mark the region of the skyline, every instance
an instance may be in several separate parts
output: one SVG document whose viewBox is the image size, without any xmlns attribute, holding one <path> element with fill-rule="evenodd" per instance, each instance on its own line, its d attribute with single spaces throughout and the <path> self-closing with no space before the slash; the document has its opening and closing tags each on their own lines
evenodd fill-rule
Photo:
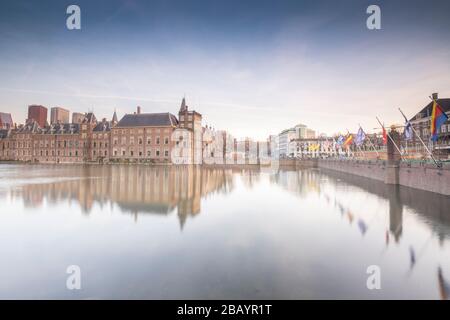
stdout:
<svg viewBox="0 0 450 320">
<path fill-rule="evenodd" d="M 432 7 L 425 1 L 377 2 L 381 8 L 382 30 L 367 30 L 366 25 L 368 1 L 349 1 L 339 4 L 328 1 L 285 1 L 275 4 L 265 1 L 232 2 L 225 3 L 198 1 L 187 3 L 176 1 L 171 2 L 115 1 L 77 2 L 81 9 L 82 29 L 70 31 L 65 28 L 67 2 L 42 1 L 38 4 L 19 2 L 0 4 L 0 34 L 3 40 L 0 55 L 0 112 L 11 112 L 16 123 L 24 122 L 29 104 L 41 104 L 49 108 L 60 106 L 75 112 L 93 111 L 99 119 L 111 116 L 115 108 L 119 117 L 133 112 L 139 104 L 145 112 L 177 112 L 182 97 L 186 96 L 188 105 L 204 115 L 204 124 L 230 131 L 234 136 L 264 139 L 300 122 L 320 133 L 331 134 L 347 130 L 356 131 L 359 122 L 369 132 L 378 127 L 375 116 L 379 116 L 387 124 L 404 122 L 396 107 L 399 107 L 410 117 L 430 102 L 427 96 L 436 91 L 442 99 L 450 96 L 450 77 L 447 72 L 450 59 L 450 46 L 445 16 L 450 4 L 436 1 Z"/>
</svg>

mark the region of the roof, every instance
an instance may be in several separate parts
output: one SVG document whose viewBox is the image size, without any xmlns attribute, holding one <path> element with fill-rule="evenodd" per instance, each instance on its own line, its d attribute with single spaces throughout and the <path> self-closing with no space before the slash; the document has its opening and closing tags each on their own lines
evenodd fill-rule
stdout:
<svg viewBox="0 0 450 320">
<path fill-rule="evenodd" d="M 0 112 L 0 124 L 7 125 L 8 125 L 12 126 L 13 124 L 12 118 L 11 114 L 7 113 L 4 113 Z"/>
<path fill-rule="evenodd" d="M 82 123 L 96 123 L 97 121 L 95 116 L 92 112 L 88 112 L 90 113 L 85 114 L 85 118 L 83 119 Z"/>
<path fill-rule="evenodd" d="M 107 121 L 104 122 L 102 121 L 95 126 L 93 130 L 95 132 L 101 132 L 110 131 L 111 129 L 111 122 Z"/>
<path fill-rule="evenodd" d="M 419 112 L 412 118 L 411 117 L 410 121 L 418 120 L 418 119 L 431 116 L 432 110 L 432 102 L 431 100 L 429 104 L 428 104 Z M 437 99 L 437 102 L 444 112 L 450 112 L 450 98 L 446 98 L 442 99 Z M 419 118 L 418 115 L 421 114 Z"/>
<path fill-rule="evenodd" d="M 67 123 L 65 124 L 54 124 L 44 128 L 42 131 L 43 134 L 78 134 L 80 131 L 80 124 Z"/>
<path fill-rule="evenodd" d="M 141 114 L 126 114 L 118 123 L 116 127 L 146 127 L 146 126 L 150 127 L 155 126 L 153 127 L 166 126 L 175 126 L 179 123 L 177 119 L 172 113 L 145 113 Z"/>
<path fill-rule="evenodd" d="M 39 125 L 36 120 L 32 119 L 30 119 L 26 124 L 18 128 L 17 132 L 20 133 L 32 133 L 41 132 L 41 129 Z"/>
</svg>

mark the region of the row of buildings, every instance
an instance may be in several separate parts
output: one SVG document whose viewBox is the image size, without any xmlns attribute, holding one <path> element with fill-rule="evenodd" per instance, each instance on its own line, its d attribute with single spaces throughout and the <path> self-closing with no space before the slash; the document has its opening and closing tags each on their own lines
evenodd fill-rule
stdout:
<svg viewBox="0 0 450 320">
<path fill-rule="evenodd" d="M 103 119 L 99 121 L 91 111 L 79 118 L 79 114 L 74 114 L 72 123 L 64 122 L 68 114 L 60 113 L 60 109 L 52 109 L 52 115 L 59 120 L 46 123 L 46 107 L 33 105 L 29 107 L 28 119 L 24 125 L 14 126 L 11 118 L 2 116 L 2 124 L 4 119 L 8 119 L 8 125 L 4 125 L 0 130 L 0 160 L 8 160 L 30 162 L 54 163 L 99 162 L 111 161 L 133 162 L 170 163 L 174 152 L 178 153 L 176 158 L 181 163 L 201 163 L 202 151 L 202 134 L 205 129 L 202 125 L 202 115 L 194 110 L 189 110 L 184 97 L 177 117 L 170 113 L 141 113 L 140 107 L 132 114 L 127 114 L 119 121 L 115 112 L 111 120 Z"/>
<path fill-rule="evenodd" d="M 238 141 L 225 131 L 215 131 L 210 128 L 202 126 L 202 114 L 194 110 L 190 110 L 183 97 L 178 113 L 178 117 L 170 113 L 142 113 L 139 106 L 134 113 L 124 115 L 119 121 L 115 112 L 111 120 L 103 119 L 98 121 L 92 111 L 84 114 L 76 113 L 72 114 L 72 122 L 68 122 L 69 111 L 58 107 L 51 109 L 51 122 L 47 123 L 47 109 L 39 105 L 29 106 L 28 118 L 24 125 L 15 125 L 10 114 L 0 113 L 0 160 L 48 163 L 114 162 L 168 163 L 179 164 L 262 164 L 262 154 L 269 159 L 278 158 L 289 158 L 348 155 L 352 152 L 369 153 L 374 146 L 381 151 L 384 147 L 381 134 L 370 134 L 363 145 L 357 148 L 353 145 L 347 150 L 337 148 L 333 138 L 321 136 L 317 137 L 315 132 L 304 125 L 300 124 L 285 130 L 263 142 L 255 142 L 248 138 L 242 141 Z M 402 142 L 401 147 L 406 149 L 416 148 L 416 154 L 426 153 L 419 138 L 428 143 L 430 139 L 430 127 L 432 102 L 431 102 L 409 120 L 416 131 L 412 140 Z M 448 156 L 450 150 L 450 122 L 439 127 L 439 140 L 429 148 Z M 450 99 L 439 99 L 435 93 L 434 98 L 446 113 L 450 115 Z"/>
<path fill-rule="evenodd" d="M 383 153 L 385 148 L 381 132 L 377 134 L 366 134 L 366 138 L 361 146 L 351 145 L 348 149 L 341 146 L 336 146 L 337 137 L 316 136 L 315 132 L 304 125 L 300 124 L 292 128 L 284 130 L 277 136 L 272 137 L 278 139 L 279 151 L 279 157 L 284 158 L 321 157 L 358 154 L 367 157 L 380 157 L 380 153 Z M 443 124 L 438 130 L 438 142 L 432 143 L 430 139 L 431 137 L 430 129 L 431 123 L 431 115 L 433 102 L 431 100 L 427 105 L 421 108 L 419 112 L 409 119 L 409 121 L 414 129 L 414 133 L 409 141 L 403 135 L 399 146 L 404 154 L 412 158 L 422 158 L 426 156 L 428 152 L 422 142 L 423 141 L 429 150 L 433 150 L 435 156 L 446 159 L 450 157 L 450 120 Z M 446 114 L 450 116 L 450 98 L 439 99 L 437 92 L 431 96 L 439 105 Z M 395 129 L 401 133 L 403 130 L 403 125 L 394 125 Z M 357 133 L 352 133 L 355 138 Z"/>
</svg>

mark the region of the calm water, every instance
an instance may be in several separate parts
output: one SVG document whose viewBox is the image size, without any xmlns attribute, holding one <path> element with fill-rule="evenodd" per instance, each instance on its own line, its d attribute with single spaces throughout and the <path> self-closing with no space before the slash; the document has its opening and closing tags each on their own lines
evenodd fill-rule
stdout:
<svg viewBox="0 0 450 320">
<path fill-rule="evenodd" d="M 253 171 L 135 166 L 68 166 L 0 164 L 0 298 L 69 298 L 73 299 L 124 298 L 276 299 L 345 298 L 416 298 L 437 299 L 450 297 L 450 198 L 405 188 L 391 188 L 372 180 L 316 170 L 282 171 L 275 174 Z M 66 290 L 66 267 L 77 264 L 81 269 L 81 290 Z M 368 290 L 366 268 L 377 264 L 381 269 L 381 290 Z"/>
</svg>

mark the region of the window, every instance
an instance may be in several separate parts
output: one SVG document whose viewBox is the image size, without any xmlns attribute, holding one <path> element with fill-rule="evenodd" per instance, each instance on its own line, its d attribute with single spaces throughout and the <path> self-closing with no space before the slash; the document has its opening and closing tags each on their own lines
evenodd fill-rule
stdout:
<svg viewBox="0 0 450 320">
<path fill-rule="evenodd" d="M 156 156 L 158 157 L 160 155 L 160 151 L 158 150 L 156 150 Z"/>
<path fill-rule="evenodd" d="M 142 138 L 139 138 L 138 140 L 138 144 L 141 145 L 142 145 L 143 141 Z"/>
<path fill-rule="evenodd" d="M 147 144 L 150 145 L 151 144 L 151 140 L 149 137 L 147 140 Z"/>
<path fill-rule="evenodd" d="M 158 137 L 160 136 L 156 137 L 156 144 L 159 145 L 160 143 L 160 137 Z"/>
<path fill-rule="evenodd" d="M 147 152 L 147 156 L 150 157 L 151 156 L 151 152 L 149 149 Z"/>
<path fill-rule="evenodd" d="M 168 145 L 169 143 L 169 138 L 167 137 L 165 137 L 164 142 L 165 145 Z"/>
<path fill-rule="evenodd" d="M 130 152 L 130 156 L 133 156 L 134 155 L 134 151 L 131 150 Z"/>
<path fill-rule="evenodd" d="M 169 155 L 169 151 L 167 150 L 165 150 L 164 155 L 166 157 L 170 156 Z"/>
</svg>

